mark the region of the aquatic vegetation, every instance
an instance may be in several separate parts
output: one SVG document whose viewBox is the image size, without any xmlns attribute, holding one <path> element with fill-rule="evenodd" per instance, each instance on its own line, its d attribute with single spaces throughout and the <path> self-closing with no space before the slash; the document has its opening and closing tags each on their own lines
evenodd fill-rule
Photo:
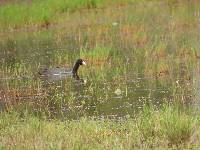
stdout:
<svg viewBox="0 0 200 150">
<path fill-rule="evenodd" d="M 96 0 L 84 0 L 82 1 L 78 0 L 72 1 L 74 2 L 61 0 L 57 1 L 47 0 L 41 2 L 37 1 L 27 2 L 22 1 L 24 2 L 14 3 L 16 2 L 10 3 L 6 3 L 0 7 L 1 14 L 0 17 L 2 21 L 3 19 L 1 26 L 5 28 L 7 26 L 11 28 L 19 28 L 21 24 L 22 26 L 23 24 L 28 25 L 33 25 L 38 24 L 42 27 L 47 27 L 52 23 L 56 23 L 52 20 L 55 20 L 60 13 L 66 12 L 74 10 L 78 8 L 90 8 L 90 7 L 94 8 L 102 1 Z"/>
<path fill-rule="evenodd" d="M 183 16 L 187 15 L 187 11 L 186 5 L 182 3 L 174 8 L 164 2 L 155 2 L 151 1 L 145 6 L 143 2 L 134 3 L 115 9 L 111 9 L 107 6 L 103 10 L 86 10 L 83 12 L 74 12 L 65 18 L 69 21 L 61 22 L 61 28 L 50 28 L 45 31 L 32 32 L 35 34 L 28 34 L 28 32 L 19 32 L 18 34 L 10 35 L 6 38 L 1 38 L 2 50 L 4 54 L 3 64 L 0 69 L 1 72 L 0 77 L 7 79 L 2 82 L 3 93 L 8 96 L 10 92 L 5 90 L 12 89 L 17 93 L 14 99 L 21 96 L 26 97 L 23 91 L 27 91 L 29 96 L 32 94 L 40 96 L 38 101 L 48 101 L 48 96 L 54 96 L 55 93 L 45 86 L 51 87 L 53 85 L 46 85 L 37 78 L 37 70 L 41 67 L 69 66 L 73 65 L 75 59 L 82 57 L 86 59 L 88 65 L 84 68 L 80 68 L 80 77 L 87 78 L 86 88 L 81 87 L 80 100 L 87 102 L 84 106 L 89 107 L 94 105 L 93 114 L 97 110 L 110 102 L 109 107 L 105 109 L 111 113 L 108 109 L 121 109 L 124 114 L 129 113 L 125 109 L 121 102 L 116 103 L 114 98 L 124 99 L 126 103 L 131 105 L 129 111 L 133 107 L 133 103 L 139 99 L 151 100 L 160 104 L 163 98 L 169 100 L 174 99 L 184 101 L 191 101 L 193 93 L 190 89 L 192 89 L 193 71 L 196 66 L 198 50 L 197 38 L 198 36 L 193 33 L 197 31 L 195 20 L 191 20 L 191 27 L 188 23 L 188 19 L 177 14 L 183 13 Z M 76 88 L 72 89 L 71 80 L 57 83 L 55 86 L 61 86 L 59 96 L 63 91 L 65 96 L 61 96 L 61 100 L 67 101 L 69 95 L 73 92 L 77 93 Z M 119 88 L 123 93 L 118 97 L 114 95 L 114 91 Z M 46 97 L 41 95 L 47 88 Z M 138 102 L 137 107 L 144 104 Z M 189 33 L 185 33 L 184 29 L 187 29 Z M 179 80 L 182 86 L 178 87 Z M 191 6 L 196 5 L 192 1 Z M 157 27 L 153 28 L 152 23 Z M 156 100 L 159 96 L 162 99 Z M 71 104 L 75 105 L 77 103 L 73 102 Z M 56 110 L 60 111 L 58 106 Z M 175 10 L 176 13 L 170 12 Z M 13 5 L 9 3 L 5 5 Z M 90 100 L 87 105 L 88 98 Z M 198 9 L 196 8 L 191 13 Z M 191 14 L 191 17 L 196 17 Z M 29 87 L 28 90 L 23 90 Z M 21 80 L 14 80 L 16 78 Z M 54 103 L 52 101 L 52 108 Z M 19 98 L 24 100 L 25 98 Z M 142 8 L 147 7 L 147 9 Z"/>
<path fill-rule="evenodd" d="M 194 126 L 196 122 L 196 118 L 190 116 L 186 113 L 180 112 L 182 111 L 173 106 L 170 108 L 168 107 L 164 108 L 163 112 L 163 117 L 161 120 L 161 126 L 163 126 L 163 131 L 162 131 L 167 138 L 170 144 L 174 144 L 177 145 L 181 143 L 185 143 L 190 140 L 192 133 L 193 135 L 194 130 Z"/>
<path fill-rule="evenodd" d="M 134 2 L 137 0 L 128 0 L 124 1 L 120 0 L 116 1 L 110 0 L 111 1 L 99 0 L 76 0 L 72 1 L 68 0 L 61 0 L 57 1 L 51 0 L 40 1 L 34 0 L 30 2 L 21 1 L 17 2 L 4 2 L 0 7 L 0 17 L 1 21 L 0 26 L 4 29 L 11 29 L 9 30 L 18 29 L 23 27 L 32 26 L 46 28 L 53 24 L 57 24 L 55 22 L 60 20 L 57 18 L 62 18 L 64 12 L 66 16 L 68 12 L 72 12 L 83 9 L 100 8 L 103 6 L 105 7 L 105 6 L 113 4 L 125 4 L 130 2 Z"/>
<path fill-rule="evenodd" d="M 155 133 L 158 131 L 156 131 L 158 127 L 157 128 L 158 124 L 155 124 L 158 122 L 157 118 L 156 118 L 154 113 L 155 113 L 153 109 L 153 107 L 144 106 L 143 111 L 142 111 L 138 120 L 139 120 L 138 125 L 139 131 L 141 134 L 141 138 L 145 140 L 146 139 L 153 137 L 157 134 L 159 133 Z"/>
<path fill-rule="evenodd" d="M 76 149 L 81 148 L 94 149 L 103 149 L 107 147 L 114 149 L 119 147 L 123 149 L 134 148 L 155 148 L 159 147 L 166 148 L 184 148 L 186 149 L 195 148 L 199 141 L 192 139 L 195 131 L 198 130 L 199 122 L 199 117 L 191 112 L 187 113 L 183 111 L 178 112 L 176 107 L 167 106 L 160 110 L 154 110 L 154 108 L 146 106 L 141 112 L 141 113 L 133 118 L 128 118 L 125 120 L 113 121 L 108 119 L 98 120 L 90 118 L 80 118 L 80 120 L 69 121 L 67 120 L 61 121 L 57 119 L 49 121 L 44 116 L 38 117 L 32 115 L 25 112 L 21 115 L 15 112 L 5 113 L 0 116 L 0 139 L 2 148 L 26 148 L 31 147 L 44 148 L 65 148 Z"/>
</svg>

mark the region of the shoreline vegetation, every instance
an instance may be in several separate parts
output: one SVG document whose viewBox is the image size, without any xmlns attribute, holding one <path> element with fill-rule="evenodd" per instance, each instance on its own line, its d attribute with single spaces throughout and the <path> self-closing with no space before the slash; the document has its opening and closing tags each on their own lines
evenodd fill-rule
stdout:
<svg viewBox="0 0 200 150">
<path fill-rule="evenodd" d="M 56 119 L 49 120 L 44 117 L 37 117 L 26 112 L 24 113 L 18 113 L 14 111 L 9 113 L 3 113 L 0 117 L 0 135 L 1 148 L 12 149 L 22 149 L 26 148 L 45 149 L 106 149 L 104 148 L 113 149 L 166 149 L 170 148 L 175 149 L 197 149 L 199 146 L 199 140 L 200 136 L 199 127 L 200 119 L 198 115 L 193 113 L 189 108 L 182 109 L 184 108 L 177 106 L 162 105 L 164 106 L 158 110 L 151 106 L 144 106 L 142 111 L 133 118 L 126 117 L 126 119 L 120 121 L 107 119 L 95 119 L 84 117 L 79 120 L 63 121 Z"/>
<path fill-rule="evenodd" d="M 35 0 L 29 1 L 14 1 L 2 2 L 1 6 L 0 7 L 0 27 L 5 30 L 19 30 L 23 28 L 47 28 L 51 25 L 55 25 L 56 24 L 61 20 L 65 20 L 68 15 L 81 10 L 86 9 L 86 10 L 93 9 L 103 8 L 107 6 L 111 6 L 114 4 L 120 6 L 126 5 L 126 4 L 134 2 L 136 2 L 139 0 L 124 0 L 126 1 L 118 0 L 117 1 L 111 0 L 108 1 L 104 0 L 76 0 L 72 1 L 68 0 L 58 0 L 60 1 L 48 0 L 41 1 Z"/>
<path fill-rule="evenodd" d="M 117 8 L 122 7 L 128 5 L 139 3 L 144 3 L 148 1 L 146 0 L 91 0 L 76 0 L 72 1 L 68 0 L 61 0 L 57 1 L 51 0 L 42 0 L 44 1 L 33 0 L 25 1 L 21 0 L 5 1 L 7 0 L 0 2 L 0 25 L 1 31 L 15 31 L 27 29 L 31 29 L 33 30 L 47 28 L 51 26 L 53 26 L 67 20 L 67 17 L 75 12 L 80 12 L 80 14 L 82 10 L 99 9 L 109 8 L 112 9 L 113 7 Z M 177 0 L 168 0 L 164 3 L 171 5 L 177 5 L 175 4 L 180 2 Z M 188 1 L 184 0 L 180 3 L 184 3 Z M 147 2 L 152 2 L 157 0 L 151 0 Z"/>
</svg>

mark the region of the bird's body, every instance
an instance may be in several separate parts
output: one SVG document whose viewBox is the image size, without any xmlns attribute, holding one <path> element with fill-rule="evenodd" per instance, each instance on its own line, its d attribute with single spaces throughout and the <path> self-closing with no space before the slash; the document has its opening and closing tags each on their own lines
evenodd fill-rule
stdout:
<svg viewBox="0 0 200 150">
<path fill-rule="evenodd" d="M 66 69 L 67 68 L 55 67 L 57 68 L 48 69 L 46 68 L 40 71 L 39 74 L 45 76 L 49 76 L 56 75 L 54 76 L 67 75 L 72 75 L 72 70 Z"/>
<path fill-rule="evenodd" d="M 70 76 L 74 77 L 75 79 L 79 79 L 78 72 L 77 74 L 80 65 L 86 65 L 85 61 L 81 60 L 83 59 L 78 59 L 72 69 L 64 68 L 61 67 L 51 68 L 50 69 L 46 68 L 43 69 L 38 72 L 41 77 L 46 80 L 51 81 L 61 80 L 66 78 Z"/>
</svg>

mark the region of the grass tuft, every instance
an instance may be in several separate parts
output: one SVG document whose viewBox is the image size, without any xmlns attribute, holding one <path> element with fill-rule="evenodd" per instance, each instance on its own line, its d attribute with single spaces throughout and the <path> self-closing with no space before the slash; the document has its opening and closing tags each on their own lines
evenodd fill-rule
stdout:
<svg viewBox="0 0 200 150">
<path fill-rule="evenodd" d="M 77 121 L 61 121 L 56 119 L 52 120 L 48 120 L 44 118 L 41 119 L 33 115 L 26 113 L 23 115 L 13 111 L 9 114 L 3 113 L 0 117 L 0 138 L 1 146 L 11 149 L 14 148 L 36 148 L 40 149 L 45 148 L 66 149 L 64 148 L 75 149 L 83 148 L 90 149 L 101 149 L 108 148 L 115 149 L 120 147 L 120 149 L 137 148 L 156 148 L 161 147 L 166 149 L 174 147 L 179 148 L 184 147 L 185 149 L 194 148 L 193 146 L 199 142 L 197 141 L 192 141 L 197 143 L 191 144 L 191 136 L 193 136 L 194 132 L 198 130 L 198 116 L 194 115 L 189 111 L 179 111 L 178 108 L 170 106 L 165 106 L 160 110 L 156 110 L 151 106 L 144 106 L 143 110 L 133 119 L 129 118 L 122 122 L 118 122 L 105 119 L 103 120 L 96 120 L 84 117 Z"/>
<path fill-rule="evenodd" d="M 188 141 L 190 141 L 191 135 L 192 135 L 194 131 L 194 127 L 196 122 L 195 118 L 190 115 L 186 114 L 187 113 L 181 112 L 178 108 L 166 107 L 165 107 L 161 114 L 163 116 L 161 120 L 162 131 L 163 133 L 167 138 L 170 144 L 174 144 L 177 145 L 181 143 L 185 143 Z"/>
</svg>

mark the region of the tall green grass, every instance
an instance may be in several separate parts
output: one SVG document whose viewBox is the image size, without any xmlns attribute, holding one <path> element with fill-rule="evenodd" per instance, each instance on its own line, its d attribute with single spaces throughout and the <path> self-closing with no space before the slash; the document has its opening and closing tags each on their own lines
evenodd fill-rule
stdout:
<svg viewBox="0 0 200 150">
<path fill-rule="evenodd" d="M 183 111 L 178 112 L 178 108 L 169 106 L 165 106 L 162 110 L 156 110 L 152 107 L 145 106 L 145 108 L 133 119 L 130 118 L 121 122 L 117 122 L 105 119 L 106 120 L 95 120 L 87 118 L 83 118 L 78 121 L 69 121 L 51 120 L 49 121 L 44 118 L 39 118 L 30 114 L 24 113 L 24 115 L 19 116 L 17 112 L 5 113 L 0 116 L 0 136 L 1 148 L 15 149 L 28 148 L 32 148 L 41 149 L 45 148 L 62 149 L 104 149 L 109 147 L 109 149 L 115 149 L 146 148 L 144 149 L 153 148 L 158 148 L 158 147 L 166 149 L 171 148 L 176 148 L 174 149 L 182 148 L 186 149 L 195 148 L 195 145 L 199 145 L 199 141 L 192 139 L 199 126 L 199 117 L 191 113 L 193 112 L 188 113 Z"/>
<path fill-rule="evenodd" d="M 112 3 L 126 3 L 132 1 L 136 1 L 134 0 L 127 0 L 124 2 L 120 1 L 122 0 L 115 1 L 111 0 L 112 1 L 98 0 L 72 0 L 74 1 L 66 0 L 61 0 L 57 1 L 51 0 L 37 1 L 39 0 L 32 0 L 34 1 L 27 2 L 23 1 L 11 2 L 7 2 L 3 3 L 0 7 L 0 20 L 1 20 L 0 24 L 1 28 L 6 29 L 13 29 L 13 28 L 17 29 L 26 26 L 37 26 L 41 27 L 42 26 L 44 27 L 49 25 L 50 24 L 55 24 L 59 19 L 63 17 L 63 13 L 67 12 L 71 12 L 84 8 L 88 9 L 93 8 L 101 7 L 103 5 L 109 5 Z"/>
<path fill-rule="evenodd" d="M 197 118 L 193 117 L 192 117 L 186 113 L 182 113 L 180 109 L 174 106 L 172 107 L 165 107 L 163 111 L 162 110 L 162 115 L 163 117 L 160 122 L 161 122 L 161 125 L 163 128 L 162 132 L 166 137 L 168 139 L 169 143 L 173 145 L 173 144 L 177 145 L 181 143 L 184 143 L 190 140 L 191 136 L 192 135 L 194 131 L 194 127 L 197 120 Z"/>
<path fill-rule="evenodd" d="M 2 3 L 0 7 L 0 26 L 3 30 L 12 29 L 17 29 L 29 26 L 36 27 L 47 27 L 51 24 L 57 24 L 57 22 L 61 19 L 65 18 L 68 16 L 68 12 L 73 12 L 77 10 L 84 9 L 99 8 L 106 7 L 110 7 L 114 5 L 119 6 L 121 6 L 129 4 L 143 3 L 150 2 L 146 0 L 138 1 L 140 0 L 108 0 L 110 1 L 102 0 L 72 0 L 74 1 L 66 0 L 58 0 L 60 1 L 49 0 L 40 1 L 36 0 L 27 2 L 25 1 L 20 1 L 8 2 Z M 170 0 L 166 1 L 170 4 L 174 4 L 178 3 L 178 0 L 172 1 Z M 152 0 L 150 1 L 154 1 L 156 0 Z M 65 13 L 64 15 L 62 14 Z"/>
<path fill-rule="evenodd" d="M 43 24 L 47 24 L 51 22 L 55 22 L 56 18 L 59 18 L 62 13 L 75 10 L 81 8 L 94 8 L 101 3 L 102 3 L 102 1 L 96 0 L 81 0 L 69 1 L 61 0 L 57 1 L 51 0 L 40 1 L 34 0 L 35 1 L 28 2 L 24 2 L 24 1 L 20 2 L 6 3 L 0 6 L 0 14 L 1 26 L 4 27 L 13 27 L 17 28 L 21 25 L 26 25 Z"/>
</svg>

